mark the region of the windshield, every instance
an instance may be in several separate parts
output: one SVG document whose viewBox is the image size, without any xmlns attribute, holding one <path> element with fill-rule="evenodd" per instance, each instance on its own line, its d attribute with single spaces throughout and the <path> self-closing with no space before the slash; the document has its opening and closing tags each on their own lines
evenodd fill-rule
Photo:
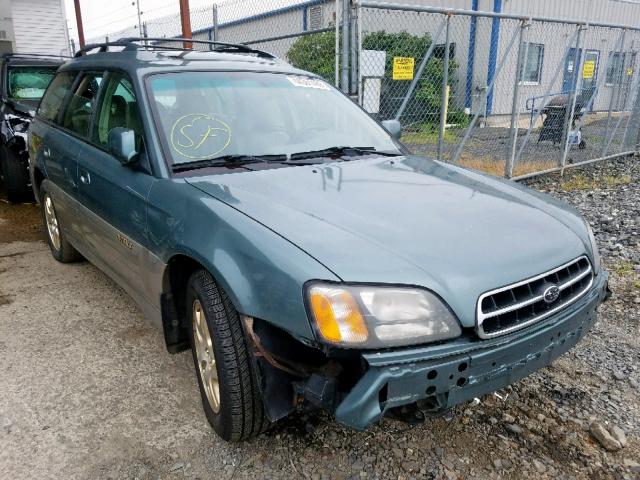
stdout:
<svg viewBox="0 0 640 480">
<path fill-rule="evenodd" d="M 47 87 L 51 81 L 58 67 L 53 66 L 51 67 L 13 67 L 8 70 L 8 97 L 19 100 L 39 100 L 43 95 Z"/>
<path fill-rule="evenodd" d="M 150 88 L 162 134 L 168 145 L 170 160 L 173 165 L 200 160 L 237 155 L 255 156 L 292 154 L 326 149 L 337 146 L 365 147 L 381 151 L 398 153 L 398 148 L 387 132 L 341 93 L 321 80 L 303 76 L 269 73 L 241 72 L 185 72 L 172 74 L 159 74 L 151 77 Z"/>
</svg>

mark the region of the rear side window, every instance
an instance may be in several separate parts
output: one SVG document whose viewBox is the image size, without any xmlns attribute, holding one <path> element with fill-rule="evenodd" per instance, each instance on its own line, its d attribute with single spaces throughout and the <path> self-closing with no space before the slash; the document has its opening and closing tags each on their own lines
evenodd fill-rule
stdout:
<svg viewBox="0 0 640 480">
<path fill-rule="evenodd" d="M 70 92 L 76 73 L 74 72 L 61 72 L 56 75 L 49 86 L 40 104 L 38 111 L 38 115 L 47 120 L 54 122 L 56 121 L 66 95 Z"/>
<path fill-rule="evenodd" d="M 84 76 L 77 86 L 72 95 L 64 114 L 62 125 L 65 128 L 83 137 L 88 137 L 89 127 L 93 112 L 95 111 L 99 89 L 102 79 L 103 73 L 94 74 L 90 73 Z"/>
</svg>

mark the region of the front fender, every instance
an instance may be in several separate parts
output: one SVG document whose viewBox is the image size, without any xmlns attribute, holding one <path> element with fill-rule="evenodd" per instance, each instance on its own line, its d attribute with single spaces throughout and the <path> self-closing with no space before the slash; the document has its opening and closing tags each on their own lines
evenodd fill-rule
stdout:
<svg viewBox="0 0 640 480">
<path fill-rule="evenodd" d="M 314 341 L 314 336 L 306 314 L 303 297 L 303 284 L 310 279 L 340 280 L 332 272 L 306 253 L 281 236 L 230 206 L 212 197 L 181 180 L 160 180 L 154 184 L 149 195 L 148 224 L 152 250 L 166 263 L 176 255 L 184 255 L 198 262 L 208 270 L 227 293 L 238 311 L 245 315 L 262 319 L 271 323 L 299 338 Z"/>
</svg>

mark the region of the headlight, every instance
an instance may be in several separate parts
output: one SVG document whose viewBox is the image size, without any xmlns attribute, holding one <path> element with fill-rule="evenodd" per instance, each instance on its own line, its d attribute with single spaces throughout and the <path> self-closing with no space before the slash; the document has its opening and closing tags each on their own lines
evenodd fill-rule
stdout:
<svg viewBox="0 0 640 480">
<path fill-rule="evenodd" d="M 403 346 L 454 338 L 461 334 L 461 329 L 458 321 L 446 305 L 435 295 L 428 291 L 416 288 L 383 286 L 350 286 L 319 283 L 310 285 L 307 291 L 309 309 L 316 328 L 323 340 L 330 343 L 347 347 L 371 348 Z"/>
<path fill-rule="evenodd" d="M 589 223 L 585 221 L 588 232 L 591 245 L 592 252 L 594 273 L 597 275 L 599 273 L 601 266 L 601 259 L 595 237 L 592 228 Z"/>
</svg>

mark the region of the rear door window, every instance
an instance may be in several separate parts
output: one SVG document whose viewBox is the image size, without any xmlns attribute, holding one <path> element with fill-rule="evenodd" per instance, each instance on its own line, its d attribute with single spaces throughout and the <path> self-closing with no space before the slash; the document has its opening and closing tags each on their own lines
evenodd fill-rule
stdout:
<svg viewBox="0 0 640 480">
<path fill-rule="evenodd" d="M 77 72 L 64 71 L 66 72 L 61 72 L 56 75 L 47 89 L 38 109 L 38 115 L 44 119 L 49 121 L 56 122 L 60 111 L 67 95 L 71 93 L 71 89 Z"/>
<path fill-rule="evenodd" d="M 82 137 L 87 138 L 89 134 L 89 128 L 92 116 L 96 108 L 100 86 L 103 77 L 103 73 L 87 73 L 83 77 L 75 89 L 67 106 L 63 117 L 62 126 Z"/>
</svg>

